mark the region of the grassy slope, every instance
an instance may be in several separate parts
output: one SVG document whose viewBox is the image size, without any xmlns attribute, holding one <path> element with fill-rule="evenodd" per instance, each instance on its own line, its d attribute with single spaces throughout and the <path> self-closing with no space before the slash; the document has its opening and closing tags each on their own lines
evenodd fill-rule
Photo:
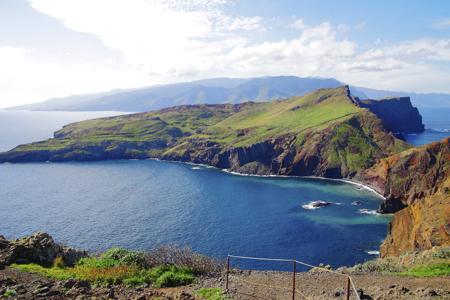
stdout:
<svg viewBox="0 0 450 300">
<path fill-rule="evenodd" d="M 247 147 L 257 143 L 289 135 L 296 141 L 293 145 L 281 145 L 281 147 L 294 147 L 296 151 L 308 152 L 309 158 L 320 151 L 321 161 L 328 161 L 325 165 L 318 168 L 323 170 L 336 165 L 336 176 L 346 176 L 371 165 L 376 159 L 406 148 L 405 144 L 387 135 L 378 119 L 368 111 L 355 105 L 349 97 L 347 86 L 333 89 L 321 89 L 303 96 L 275 102 L 215 105 L 180 106 L 153 112 L 91 120 L 70 124 L 54 134 L 55 138 L 40 142 L 20 146 L 5 154 L 0 154 L 0 161 L 13 161 L 7 157 L 19 158 L 15 161 L 29 161 L 29 157 L 22 160 L 19 155 L 39 157 L 31 160 L 72 160 L 126 158 L 167 157 L 171 159 L 189 158 L 194 149 L 194 156 L 200 157 L 206 153 L 205 147 L 197 145 L 212 143 L 222 150 L 240 147 Z"/>
<path fill-rule="evenodd" d="M 285 133 L 301 131 L 320 127 L 332 121 L 344 119 L 363 111 L 351 103 L 345 95 L 344 88 L 321 90 L 302 97 L 296 97 L 283 101 L 271 103 L 247 103 L 240 111 L 235 112 L 232 105 L 208 106 L 204 105 L 198 106 L 177 107 L 154 112 L 90 120 L 71 124 L 56 133 L 57 138 L 48 140 L 43 142 L 33 143 L 17 147 L 14 151 L 51 150 L 61 149 L 75 143 L 96 144 L 106 140 L 111 141 L 150 142 L 148 141 L 181 142 L 187 137 L 192 138 L 206 139 L 228 145 L 246 145 Z M 250 133 L 242 137 L 235 134 L 240 130 L 246 130 Z"/>
</svg>

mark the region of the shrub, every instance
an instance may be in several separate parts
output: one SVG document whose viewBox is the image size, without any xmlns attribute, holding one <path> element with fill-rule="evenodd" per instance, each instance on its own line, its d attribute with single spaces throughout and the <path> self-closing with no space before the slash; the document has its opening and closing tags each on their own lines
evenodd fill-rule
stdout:
<svg viewBox="0 0 450 300">
<path fill-rule="evenodd" d="M 216 273 L 221 271 L 224 267 L 224 262 L 205 256 L 195 253 L 189 248 L 180 248 L 173 245 L 159 247 L 144 254 L 147 266 L 150 267 L 165 265 L 170 265 L 189 268 L 196 274 Z"/>
<path fill-rule="evenodd" d="M 101 258 L 104 258 L 116 260 L 120 260 L 124 257 L 130 253 L 130 251 L 122 248 L 114 247 L 115 248 L 111 248 L 104 252 L 101 256 Z"/>
<path fill-rule="evenodd" d="M 141 268 L 145 268 L 147 267 L 147 263 L 145 257 L 145 255 L 141 252 L 130 252 L 121 258 L 120 261 L 121 264 L 132 265 L 138 266 Z"/>
<path fill-rule="evenodd" d="M 223 296 L 223 292 L 221 288 L 200 288 L 196 293 L 197 296 L 202 299 L 209 300 L 225 300 L 227 299 Z"/>
<path fill-rule="evenodd" d="M 189 284 L 193 282 L 195 278 L 192 270 L 186 267 L 182 267 L 163 265 L 161 266 L 155 267 L 148 271 L 148 276 L 152 279 L 154 287 L 173 287 L 173 286 Z"/>
<path fill-rule="evenodd" d="M 377 272 L 381 273 L 390 272 L 398 272 L 403 271 L 403 268 L 402 268 L 398 265 L 387 260 L 379 259 L 374 259 L 376 260 L 371 260 L 364 263 L 355 265 L 352 269 L 357 272 Z"/>
<path fill-rule="evenodd" d="M 172 287 L 182 285 L 186 285 L 192 283 L 195 279 L 195 277 L 190 273 L 186 273 L 178 271 L 168 271 L 164 273 L 155 281 L 154 286 L 158 288 L 161 287 Z"/>
<path fill-rule="evenodd" d="M 435 258 L 446 259 L 450 259 L 450 247 L 446 248 L 443 248 L 439 249 L 434 253 L 431 255 Z"/>
</svg>

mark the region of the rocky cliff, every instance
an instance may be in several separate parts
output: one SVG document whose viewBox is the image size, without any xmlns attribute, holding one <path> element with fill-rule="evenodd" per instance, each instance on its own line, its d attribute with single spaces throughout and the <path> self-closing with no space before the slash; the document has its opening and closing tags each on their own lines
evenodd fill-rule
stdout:
<svg viewBox="0 0 450 300">
<path fill-rule="evenodd" d="M 429 249 L 435 246 L 450 246 L 450 137 L 438 142 L 418 148 L 407 150 L 401 153 L 383 159 L 372 167 L 357 175 L 358 179 L 372 185 L 384 193 L 386 199 L 381 208 L 382 212 L 396 212 L 389 226 L 388 235 L 381 247 L 381 256 L 399 255 L 406 252 Z"/>
<path fill-rule="evenodd" d="M 360 100 L 358 104 L 362 107 L 367 108 L 381 119 L 382 119 L 387 129 L 395 133 L 416 133 L 423 132 L 425 128 L 422 122 L 422 118 L 417 108 L 412 106 L 411 102 L 409 97 L 400 97 L 396 98 L 391 98 L 379 100 Z"/>
<path fill-rule="evenodd" d="M 390 213 L 398 211 L 402 208 L 412 204 L 418 200 L 434 194 L 443 186 L 450 176 L 450 137 L 441 141 L 417 148 L 410 149 L 383 159 L 369 169 L 363 171 L 355 178 L 374 187 L 386 197 L 385 203 L 381 208 L 381 212 Z"/>
</svg>

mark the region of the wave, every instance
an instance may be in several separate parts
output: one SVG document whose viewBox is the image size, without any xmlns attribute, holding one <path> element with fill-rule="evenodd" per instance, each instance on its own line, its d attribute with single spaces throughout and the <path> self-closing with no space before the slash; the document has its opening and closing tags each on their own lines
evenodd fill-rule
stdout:
<svg viewBox="0 0 450 300">
<path fill-rule="evenodd" d="M 367 209 L 359 209 L 358 212 L 362 214 L 373 215 L 381 215 L 380 213 L 375 210 Z"/>
<path fill-rule="evenodd" d="M 380 252 L 375 250 L 370 250 L 372 251 L 367 251 L 367 254 L 371 255 L 375 255 L 379 256 L 380 254 Z"/>
<path fill-rule="evenodd" d="M 190 169 L 194 170 L 198 170 L 202 168 L 200 167 L 195 166 Z"/>
</svg>

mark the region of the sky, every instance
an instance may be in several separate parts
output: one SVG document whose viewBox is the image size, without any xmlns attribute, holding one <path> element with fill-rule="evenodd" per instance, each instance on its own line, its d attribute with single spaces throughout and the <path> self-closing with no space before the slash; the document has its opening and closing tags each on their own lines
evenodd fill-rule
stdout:
<svg viewBox="0 0 450 300">
<path fill-rule="evenodd" d="M 0 0 L 0 108 L 36 102 L 55 97 L 111 90 L 118 88 L 130 88 L 216 77 L 250 77 L 284 75 L 334 78 L 350 84 L 379 89 L 418 92 L 437 92 L 450 93 L 450 0 L 398 0 L 394 1 L 324 0 L 251 0 L 39 0 Z"/>
</svg>

